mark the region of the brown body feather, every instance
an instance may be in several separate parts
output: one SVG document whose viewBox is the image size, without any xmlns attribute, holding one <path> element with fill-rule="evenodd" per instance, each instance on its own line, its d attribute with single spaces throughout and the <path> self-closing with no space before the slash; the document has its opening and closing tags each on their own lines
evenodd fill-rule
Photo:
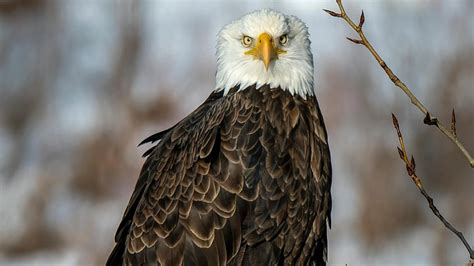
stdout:
<svg viewBox="0 0 474 266">
<path fill-rule="evenodd" d="M 327 225 L 330 221 L 331 199 L 331 166 L 325 126 L 315 96 L 310 96 L 306 99 L 277 88 L 264 87 L 257 89 L 253 86 L 241 91 L 233 90 L 225 96 L 218 92 L 213 93 L 199 108 L 172 128 L 147 140 L 159 142 L 149 153 L 130 201 L 116 235 L 116 245 L 106 264 L 146 265 L 325 265 L 327 254 Z"/>
</svg>

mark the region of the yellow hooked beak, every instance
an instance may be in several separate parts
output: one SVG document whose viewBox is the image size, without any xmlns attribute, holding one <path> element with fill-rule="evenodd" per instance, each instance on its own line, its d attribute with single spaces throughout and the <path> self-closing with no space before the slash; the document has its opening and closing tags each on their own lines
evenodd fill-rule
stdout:
<svg viewBox="0 0 474 266">
<path fill-rule="evenodd" d="M 274 43 L 274 41 L 271 35 L 267 33 L 263 33 L 259 35 L 254 48 L 245 52 L 246 55 L 253 55 L 255 59 L 259 59 L 263 61 L 263 62 L 267 71 L 272 60 L 277 59 L 279 55 L 287 52 L 277 47 Z"/>
</svg>

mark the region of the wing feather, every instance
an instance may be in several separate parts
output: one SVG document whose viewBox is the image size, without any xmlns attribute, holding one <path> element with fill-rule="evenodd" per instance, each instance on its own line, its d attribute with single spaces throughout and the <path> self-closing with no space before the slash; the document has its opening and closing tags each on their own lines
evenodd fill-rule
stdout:
<svg viewBox="0 0 474 266">
<path fill-rule="evenodd" d="M 120 261 L 127 264 L 195 265 L 288 264 L 304 264 L 311 260 L 315 261 L 326 253 L 326 222 L 331 208 L 330 197 L 331 170 L 325 127 L 315 98 L 303 99 L 278 89 L 252 87 L 238 93 L 232 91 L 225 97 L 220 93 L 214 93 L 194 112 L 171 128 L 147 138 L 144 142 L 159 142 L 151 149 L 116 235 L 117 244 L 107 264 Z"/>
</svg>

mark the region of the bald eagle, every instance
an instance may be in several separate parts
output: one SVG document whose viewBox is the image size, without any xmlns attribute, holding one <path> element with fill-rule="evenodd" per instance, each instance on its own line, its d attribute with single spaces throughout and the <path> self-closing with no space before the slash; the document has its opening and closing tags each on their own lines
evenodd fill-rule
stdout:
<svg viewBox="0 0 474 266">
<path fill-rule="evenodd" d="M 330 226 L 331 196 L 331 164 L 326 130 L 313 88 L 313 63 L 307 26 L 296 17 L 265 9 L 250 13 L 224 27 L 218 34 L 216 88 L 202 105 L 174 126 L 147 138 L 142 143 L 157 143 L 145 154 L 147 158 L 115 236 L 116 243 L 106 265 L 325 265 L 327 260 L 327 231 Z"/>
</svg>

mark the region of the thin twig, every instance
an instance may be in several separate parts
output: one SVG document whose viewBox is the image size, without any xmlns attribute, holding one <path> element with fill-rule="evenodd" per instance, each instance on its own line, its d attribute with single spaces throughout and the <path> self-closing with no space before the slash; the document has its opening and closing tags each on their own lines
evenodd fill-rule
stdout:
<svg viewBox="0 0 474 266">
<path fill-rule="evenodd" d="M 474 168 L 474 160 L 473 158 L 464 146 L 459 140 L 455 132 L 447 129 L 444 125 L 440 123 L 438 119 L 430 113 L 426 107 L 420 102 L 412 92 L 393 72 L 386 64 L 367 39 L 363 31 L 363 25 L 365 21 L 365 16 L 363 10 L 359 20 L 359 24 L 357 25 L 348 17 L 342 4 L 342 0 L 336 0 L 340 10 L 340 13 L 324 9 L 324 11 L 334 17 L 342 18 L 356 31 L 360 38 L 361 39 L 346 38 L 349 40 L 357 44 L 361 44 L 365 46 L 375 58 L 380 65 L 384 70 L 392 82 L 404 92 L 409 97 L 411 101 L 425 116 L 424 123 L 428 125 L 434 125 L 455 144 L 456 144 L 468 161 L 471 167 Z"/>
<path fill-rule="evenodd" d="M 410 161 L 406 150 L 402 134 L 396 116 L 392 113 L 393 124 L 397 132 L 398 137 L 400 145 L 397 149 L 400 157 L 405 163 L 408 175 L 409 175 L 421 193 L 427 200 L 430 208 L 436 217 L 451 231 L 460 239 L 468 251 L 471 260 L 474 260 L 474 252 L 462 233 L 452 226 L 441 214 L 437 208 L 434 204 L 433 200 L 424 188 L 421 180 L 416 173 L 416 166 L 415 161 L 412 155 Z"/>
</svg>

